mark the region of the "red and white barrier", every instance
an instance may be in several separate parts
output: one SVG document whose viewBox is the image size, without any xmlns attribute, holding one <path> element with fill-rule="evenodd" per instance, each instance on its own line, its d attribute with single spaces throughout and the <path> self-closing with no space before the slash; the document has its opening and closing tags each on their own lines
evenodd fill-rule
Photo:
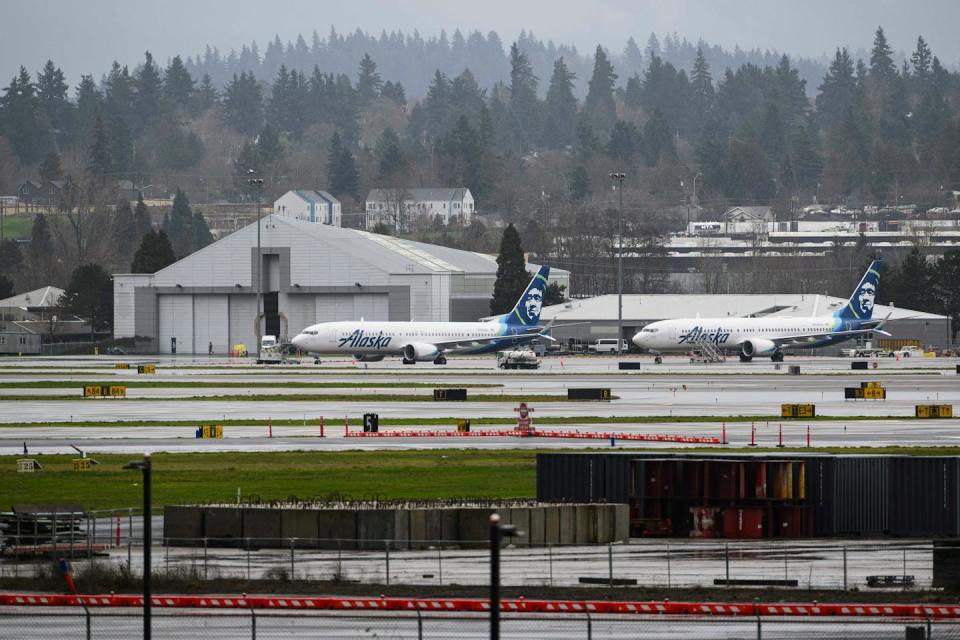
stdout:
<svg viewBox="0 0 960 640">
<path fill-rule="evenodd" d="M 511 429 L 507 430 L 473 430 L 466 433 L 452 430 L 391 430 L 374 432 L 344 431 L 344 437 L 355 438 L 427 437 L 499 437 L 548 438 L 614 440 L 658 442 L 708 444 L 722 444 L 719 438 L 711 436 L 689 436 L 662 434 L 620 433 L 584 431 L 548 431 L 537 429 L 524 430 Z"/>
<path fill-rule="evenodd" d="M 901 604 L 719 603 L 657 601 L 641 602 L 617 601 L 576 601 L 530 600 L 521 598 L 501 601 L 502 611 L 516 613 L 635 614 L 685 615 L 727 617 L 848 617 L 960 619 L 960 605 Z M 311 610 L 360 610 L 462 612 L 487 612 L 490 603 L 483 599 L 350 598 L 338 597 L 202 596 L 158 595 L 151 598 L 152 606 L 168 608 L 238 609 Z M 70 595 L 0 594 L 0 606 L 57 606 L 120 607 L 143 607 L 143 597 L 134 595 Z"/>
</svg>

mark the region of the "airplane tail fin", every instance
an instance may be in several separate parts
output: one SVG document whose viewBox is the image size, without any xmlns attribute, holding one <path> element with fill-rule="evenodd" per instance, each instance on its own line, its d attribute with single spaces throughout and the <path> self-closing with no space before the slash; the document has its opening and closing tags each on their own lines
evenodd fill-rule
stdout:
<svg viewBox="0 0 960 640">
<path fill-rule="evenodd" d="M 880 261 L 875 260 L 870 265 L 844 307 L 834 312 L 836 316 L 846 320 L 871 320 L 880 279 Z"/>
<path fill-rule="evenodd" d="M 511 325 L 530 326 L 535 326 L 539 323 L 541 310 L 546 291 L 550 268 L 542 265 L 530 282 L 512 310 L 501 317 L 501 322 Z"/>
</svg>

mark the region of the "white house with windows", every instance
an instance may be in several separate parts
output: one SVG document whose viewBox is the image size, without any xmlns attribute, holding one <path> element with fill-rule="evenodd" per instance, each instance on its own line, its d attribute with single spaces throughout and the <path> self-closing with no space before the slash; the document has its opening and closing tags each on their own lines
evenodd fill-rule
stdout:
<svg viewBox="0 0 960 640">
<path fill-rule="evenodd" d="M 273 203 L 273 214 L 294 219 L 341 227 L 341 202 L 326 191 L 308 190 L 290 190 Z"/>
<path fill-rule="evenodd" d="M 366 229 L 372 229 L 381 223 L 391 228 L 407 228 L 413 223 L 419 220 L 433 221 L 438 215 L 446 225 L 458 219 L 467 225 L 475 211 L 475 202 L 469 188 L 377 188 L 371 190 L 366 200 Z"/>
</svg>

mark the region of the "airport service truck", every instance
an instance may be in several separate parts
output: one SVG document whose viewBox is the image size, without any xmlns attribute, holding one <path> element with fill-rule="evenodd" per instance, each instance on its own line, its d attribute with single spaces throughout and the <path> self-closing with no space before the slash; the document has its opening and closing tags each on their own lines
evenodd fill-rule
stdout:
<svg viewBox="0 0 960 640">
<path fill-rule="evenodd" d="M 285 363 L 286 359 L 283 347 L 278 341 L 275 335 L 265 335 L 261 337 L 260 355 L 256 364 L 280 364 Z"/>
<path fill-rule="evenodd" d="M 541 364 L 535 352 L 528 349 L 515 349 L 513 350 L 498 352 L 497 357 L 498 367 L 502 369 L 538 369 Z"/>
</svg>

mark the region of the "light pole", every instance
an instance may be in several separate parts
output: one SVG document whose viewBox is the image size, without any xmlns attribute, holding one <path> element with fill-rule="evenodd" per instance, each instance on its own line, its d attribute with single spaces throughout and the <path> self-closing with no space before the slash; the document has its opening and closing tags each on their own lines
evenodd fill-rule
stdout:
<svg viewBox="0 0 960 640">
<path fill-rule="evenodd" d="M 500 633 L 500 550 L 503 536 L 511 537 L 524 534 L 518 531 L 514 525 L 501 525 L 501 517 L 497 512 L 490 515 L 490 640 L 499 640 Z"/>
<path fill-rule="evenodd" d="M 702 172 L 697 172 L 694 177 L 693 182 L 693 193 L 692 197 L 694 206 L 696 211 L 699 212 L 697 197 L 697 180 L 702 177 Z M 699 221 L 699 214 L 698 219 Z"/>
<path fill-rule="evenodd" d="M 618 231 L 618 273 L 617 277 L 618 297 L 618 321 L 617 352 L 618 356 L 622 356 L 623 323 L 622 312 L 623 278 L 623 244 L 622 240 L 623 232 L 623 184 L 626 174 L 621 172 L 613 172 L 608 175 L 612 180 L 618 182 L 619 200 Z"/>
<path fill-rule="evenodd" d="M 262 278 L 261 229 L 260 220 L 262 187 L 264 182 L 262 178 L 258 177 L 253 177 L 255 173 L 253 169 L 248 169 L 248 175 L 252 176 L 247 180 L 248 184 L 256 189 L 257 199 L 256 206 L 257 228 L 257 263 L 256 267 L 257 289 L 256 312 L 255 319 L 257 331 L 256 340 L 257 343 L 256 348 L 258 362 L 261 357 L 261 343 L 260 326 L 262 291 Z"/>
<path fill-rule="evenodd" d="M 152 596 L 151 583 L 152 508 L 151 501 L 151 454 L 146 452 L 142 461 L 133 461 L 125 465 L 122 469 L 129 470 L 141 470 L 143 475 L 143 609 L 143 640 L 151 640 L 151 600 Z"/>
</svg>

